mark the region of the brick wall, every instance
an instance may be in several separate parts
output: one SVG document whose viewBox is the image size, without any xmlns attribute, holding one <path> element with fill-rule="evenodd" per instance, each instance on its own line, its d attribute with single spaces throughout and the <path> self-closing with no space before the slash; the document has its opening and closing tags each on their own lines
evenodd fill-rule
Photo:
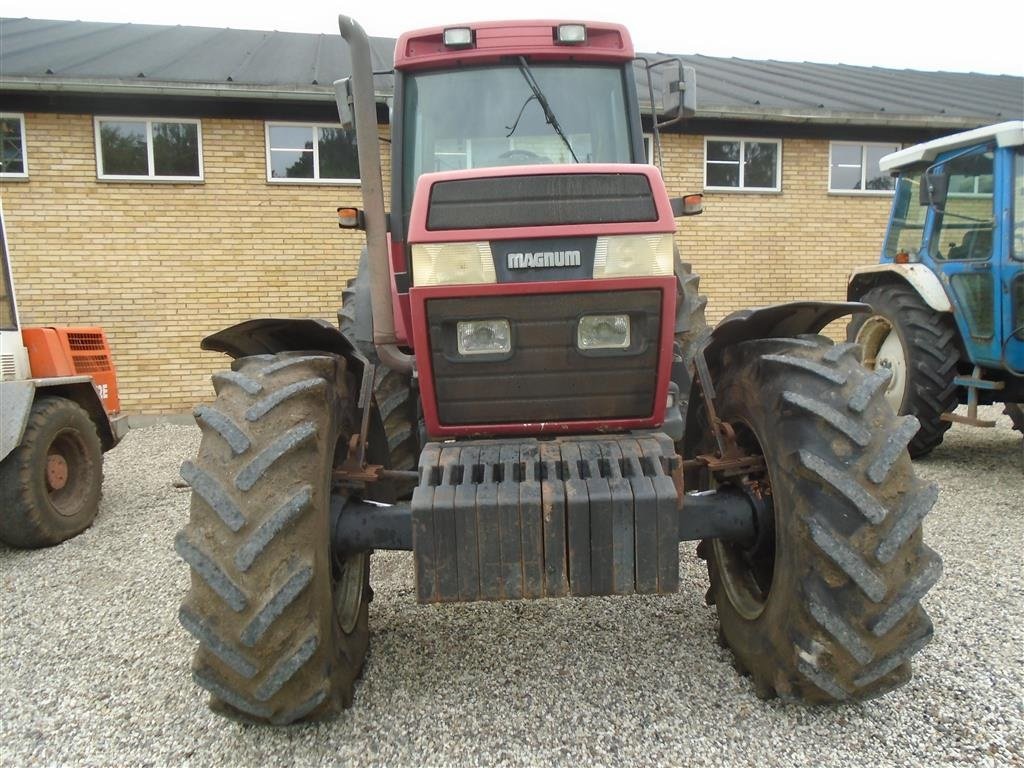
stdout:
<svg viewBox="0 0 1024 768">
<path fill-rule="evenodd" d="M 28 181 L 3 181 L 2 195 L 20 310 L 24 324 L 100 324 L 107 330 L 118 368 L 123 410 L 139 414 L 182 411 L 210 396 L 208 376 L 228 363 L 222 355 L 199 351 L 200 338 L 235 322 L 259 316 L 319 317 L 333 321 L 344 281 L 353 275 L 363 238 L 338 230 L 334 210 L 339 205 L 360 205 L 359 188 L 352 186 L 266 183 L 264 124 L 259 120 L 202 119 L 204 183 L 113 182 L 97 180 L 92 115 L 26 114 L 26 136 L 30 176 Z M 782 193 L 708 193 L 705 215 L 681 220 L 679 246 L 703 277 L 702 287 L 709 296 L 709 319 L 718 319 L 736 308 L 797 298 L 842 299 L 849 268 L 876 260 L 890 198 L 827 194 L 828 142 L 823 140 L 784 140 Z M 669 193 L 701 191 L 704 142 L 701 137 L 667 136 L 664 145 Z"/>
</svg>

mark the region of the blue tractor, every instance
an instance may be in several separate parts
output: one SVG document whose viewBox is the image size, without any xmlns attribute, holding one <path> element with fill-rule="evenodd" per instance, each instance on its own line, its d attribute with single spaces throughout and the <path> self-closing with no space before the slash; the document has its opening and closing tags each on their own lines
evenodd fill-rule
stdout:
<svg viewBox="0 0 1024 768">
<path fill-rule="evenodd" d="M 908 446 L 912 457 L 923 456 L 939 445 L 953 422 L 992 427 L 996 422 L 979 419 L 977 406 L 1002 402 L 1015 427 L 1024 432 L 1024 254 L 1024 121 L 1010 121 L 941 138 L 894 152 L 880 161 L 881 170 L 899 174 L 880 263 L 853 271 L 848 287 L 848 298 L 870 304 L 873 312 L 857 316 L 848 327 L 848 339 L 862 345 L 864 365 L 872 369 L 888 369 L 887 398 L 898 413 L 916 415 L 921 427 Z M 968 406 L 966 415 L 952 412 L 960 403 Z"/>
</svg>

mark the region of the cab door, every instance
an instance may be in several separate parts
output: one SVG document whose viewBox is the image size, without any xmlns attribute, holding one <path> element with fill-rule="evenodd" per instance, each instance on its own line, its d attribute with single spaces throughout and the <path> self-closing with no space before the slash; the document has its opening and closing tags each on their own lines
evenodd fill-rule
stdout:
<svg viewBox="0 0 1024 768">
<path fill-rule="evenodd" d="M 1006 178 L 1008 183 L 999 185 L 1005 192 L 1004 198 L 996 203 L 1001 210 L 999 219 L 1000 227 L 1004 234 L 1000 239 L 1004 256 L 1000 260 L 1003 331 L 1003 358 L 1005 367 L 1010 371 L 1019 375 L 1024 375 L 1024 148 L 1018 147 L 1014 149 L 1001 149 L 997 158 L 997 177 Z"/>
<path fill-rule="evenodd" d="M 955 317 L 971 361 L 987 367 L 1002 367 L 1003 337 L 1001 272 L 998 258 L 1002 251 L 998 237 L 995 174 L 995 147 L 982 146 L 972 149 L 955 151 L 937 163 L 933 171 L 948 178 L 948 188 L 944 201 L 932 207 L 929 234 L 926 250 L 955 307 Z"/>
</svg>

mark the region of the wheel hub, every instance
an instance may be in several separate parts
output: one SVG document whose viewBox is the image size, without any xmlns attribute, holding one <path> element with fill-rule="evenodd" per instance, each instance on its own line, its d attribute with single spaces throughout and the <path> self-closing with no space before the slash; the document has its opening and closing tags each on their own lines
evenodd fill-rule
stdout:
<svg viewBox="0 0 1024 768">
<path fill-rule="evenodd" d="M 67 484 L 69 476 L 69 468 L 67 460 L 60 454 L 55 453 L 47 455 L 46 472 L 46 481 L 48 489 L 52 491 L 57 491 L 63 489 Z"/>
<path fill-rule="evenodd" d="M 874 315 L 865 322 L 858 332 L 855 340 L 863 349 L 863 361 L 865 366 L 873 370 L 885 369 L 891 374 L 885 393 L 886 399 L 895 411 L 899 412 L 904 400 L 907 383 L 907 363 L 902 343 L 892 324 L 885 318 L 879 315 Z"/>
</svg>

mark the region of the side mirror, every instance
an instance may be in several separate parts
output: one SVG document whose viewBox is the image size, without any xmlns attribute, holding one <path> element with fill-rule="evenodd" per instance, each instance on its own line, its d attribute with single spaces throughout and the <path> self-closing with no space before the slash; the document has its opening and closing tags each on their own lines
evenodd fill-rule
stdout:
<svg viewBox="0 0 1024 768">
<path fill-rule="evenodd" d="M 653 118 L 657 119 L 659 113 L 665 118 L 657 124 L 659 128 L 663 128 L 695 115 L 697 107 L 697 88 L 695 67 L 684 65 L 681 59 L 674 57 L 649 63 L 645 61 L 652 104 Z M 672 71 L 662 74 L 659 80 L 660 105 L 655 105 L 655 92 L 653 80 L 654 70 L 664 70 L 670 67 Z"/>
<path fill-rule="evenodd" d="M 920 187 L 920 204 L 932 206 L 938 208 L 943 208 L 947 199 L 949 183 L 949 174 L 945 172 L 938 172 L 928 171 L 923 175 Z"/>
<path fill-rule="evenodd" d="M 341 125 L 347 130 L 353 130 L 354 126 L 354 121 L 353 98 L 351 84 L 351 78 L 344 78 L 334 81 L 335 99 Z"/>
<path fill-rule="evenodd" d="M 703 193 L 695 193 L 676 198 L 671 198 L 670 203 L 674 217 L 693 216 L 703 213 Z"/>
</svg>

